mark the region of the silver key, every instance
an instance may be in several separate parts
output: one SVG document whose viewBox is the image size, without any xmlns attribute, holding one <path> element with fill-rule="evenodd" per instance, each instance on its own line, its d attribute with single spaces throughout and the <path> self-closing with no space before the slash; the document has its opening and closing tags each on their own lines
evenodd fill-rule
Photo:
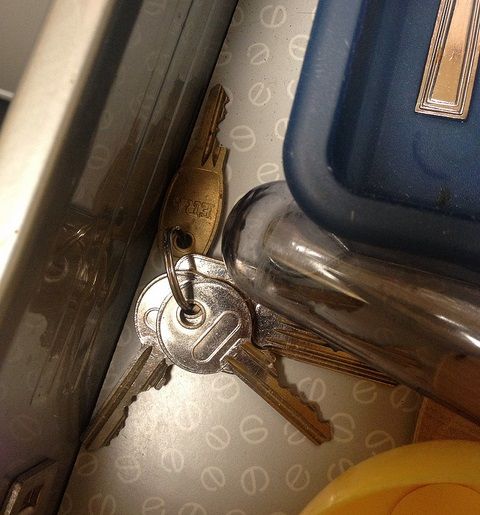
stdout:
<svg viewBox="0 0 480 515">
<path fill-rule="evenodd" d="M 139 394 L 153 387 L 160 389 L 164 384 L 167 371 L 170 365 L 166 360 L 156 335 L 156 318 L 161 301 L 171 293 L 167 278 L 163 275 L 152 281 L 142 292 L 137 302 L 135 312 L 135 327 L 142 346 L 141 350 L 129 365 L 126 372 L 107 399 L 97 411 L 91 421 L 82 438 L 86 450 L 95 450 L 110 444 L 111 440 L 117 436 L 124 426 L 127 418 L 129 405 L 134 402 Z M 180 284 L 188 281 L 192 274 L 187 272 L 177 272 Z"/>
<path fill-rule="evenodd" d="M 251 343 L 252 323 L 250 308 L 239 292 L 228 283 L 203 276 L 195 274 L 188 285 L 190 297 L 194 299 L 198 311 L 193 315 L 186 315 L 177 304 L 173 296 L 167 297 L 160 308 L 157 320 L 157 336 L 164 353 L 171 362 L 190 372 L 201 374 L 210 374 L 220 372 L 233 373 L 249 386 L 315 444 L 320 444 L 331 439 L 331 427 L 329 422 L 320 420 L 312 404 L 304 402 L 290 390 L 281 386 L 279 382 L 273 354 L 258 348 Z"/>
<path fill-rule="evenodd" d="M 254 330 L 252 339 L 255 345 L 262 349 L 271 351 L 277 355 L 308 363 L 391 386 L 398 384 L 387 375 L 379 371 L 348 353 L 331 348 L 328 341 L 319 335 L 299 326 L 280 316 L 264 306 L 256 303 L 254 308 Z M 233 283 L 223 262 L 201 255 L 191 254 L 179 260 L 176 266 L 178 270 L 195 270 L 206 276 Z"/>
</svg>

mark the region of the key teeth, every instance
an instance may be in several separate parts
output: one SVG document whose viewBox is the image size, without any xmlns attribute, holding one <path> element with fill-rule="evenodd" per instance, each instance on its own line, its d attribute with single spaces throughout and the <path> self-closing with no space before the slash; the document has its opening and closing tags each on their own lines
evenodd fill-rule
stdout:
<svg viewBox="0 0 480 515">
<path fill-rule="evenodd" d="M 274 376 L 280 387 L 299 399 L 300 399 L 304 406 L 312 411 L 318 421 L 325 424 L 325 430 L 322 434 L 323 439 L 315 441 L 319 444 L 332 440 L 332 430 L 330 421 L 323 418 L 320 407 L 317 403 L 308 399 L 305 394 L 298 389 L 297 385 L 293 384 L 285 384 L 279 381 L 279 374 L 276 365 L 276 358 L 270 351 L 263 351 L 269 353 L 273 358 L 271 365 L 267 370 L 270 372 L 272 366 L 274 370 Z"/>
<path fill-rule="evenodd" d="M 163 386 L 164 387 L 167 382 L 167 379 L 164 375 L 158 382 L 153 385 L 156 390 L 160 390 Z"/>
<path fill-rule="evenodd" d="M 108 436 L 103 445 L 104 446 L 110 446 L 110 444 L 114 439 L 118 437 L 122 430 L 125 428 L 129 413 L 129 409 L 130 405 L 134 403 L 137 399 L 139 395 L 135 395 L 131 400 L 130 404 L 124 407 L 124 412 L 121 418 L 119 423 L 112 433 Z"/>
<path fill-rule="evenodd" d="M 227 113 L 226 104 L 229 100 L 228 97 L 226 101 L 225 100 L 225 105 L 223 106 L 222 111 L 220 115 L 218 120 L 218 124 L 216 130 L 215 135 L 217 135 L 219 131 L 219 125 L 223 122 L 226 117 Z"/>
<path fill-rule="evenodd" d="M 145 392 L 141 392 L 133 396 L 123 410 L 123 413 L 114 429 L 107 436 L 104 440 L 97 445 L 93 445 L 97 439 L 98 433 L 93 437 L 89 438 L 89 430 L 88 427 L 82 440 L 84 441 L 89 440 L 91 441 L 84 446 L 88 450 L 96 450 L 104 447 L 108 447 L 115 438 L 117 438 L 125 427 L 129 414 L 129 409 L 132 404 L 137 401 L 140 394 Z M 161 378 L 154 385 L 155 388 L 159 390 L 165 385 L 167 380 L 164 372 Z M 94 426 L 98 423 L 97 416 L 89 426 Z M 103 426 L 100 426 L 100 432 Z"/>
<path fill-rule="evenodd" d="M 103 428 L 103 423 L 99 426 L 98 430 L 94 436 L 88 435 L 94 426 L 100 423 L 99 421 L 102 408 L 86 430 L 82 438 L 85 448 L 89 451 L 97 450 L 103 447 L 107 447 L 121 432 L 125 428 L 129 413 L 129 408 L 138 398 L 138 394 L 132 397 L 127 405 L 124 407 L 123 412 L 117 424 L 107 436 L 103 440 L 95 445 L 98 435 Z"/>
<path fill-rule="evenodd" d="M 152 348 L 146 348 L 135 361 L 133 366 L 117 385 L 113 391 L 94 416 L 81 438 L 87 450 L 96 450 L 109 445 L 113 439 L 117 437 L 125 426 L 129 411 L 129 407 L 137 400 L 139 395 L 153 386 L 159 388 L 165 384 L 168 366 L 164 359 L 158 362 L 156 366 L 142 382 L 136 386 L 141 391 L 129 392 L 145 366 L 146 360 L 151 357 Z"/>
<path fill-rule="evenodd" d="M 289 384 L 287 385 L 279 383 L 281 388 L 289 391 L 293 395 L 301 400 L 303 404 L 313 412 L 316 417 L 321 423 L 325 424 L 324 432 L 322 434 L 323 439 L 316 442 L 316 443 L 320 444 L 331 440 L 333 435 L 332 434 L 332 429 L 330 421 L 328 419 L 324 419 L 319 405 L 313 401 L 309 400 L 304 393 L 300 391 L 296 385 Z"/>
<path fill-rule="evenodd" d="M 231 370 L 275 409 L 315 444 L 319 445 L 332 439 L 331 424 L 321 418 L 318 406 L 310 401 L 305 401 L 304 396 L 299 394 L 297 390 L 290 386 L 285 386 L 278 381 L 278 371 L 275 365 L 275 357 L 268 351 L 262 350 L 256 347 L 250 342 L 243 342 L 236 354 L 226 358 Z"/>
<path fill-rule="evenodd" d="M 128 417 L 128 408 L 125 408 L 126 412 L 124 416 L 122 417 L 122 421 L 114 432 L 106 438 L 102 446 L 100 447 L 108 447 L 115 438 L 117 438 L 126 425 L 126 421 Z"/>
</svg>

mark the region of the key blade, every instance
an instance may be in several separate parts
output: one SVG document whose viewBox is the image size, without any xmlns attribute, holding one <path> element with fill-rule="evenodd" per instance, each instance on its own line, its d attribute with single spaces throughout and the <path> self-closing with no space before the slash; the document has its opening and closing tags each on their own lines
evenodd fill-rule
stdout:
<svg viewBox="0 0 480 515">
<path fill-rule="evenodd" d="M 334 350 L 329 344 L 328 340 L 319 335 L 277 315 L 267 308 L 258 304 L 255 309 L 256 315 L 256 326 L 254 340 L 259 347 L 270 350 L 278 355 L 350 375 L 373 381 L 382 384 L 392 386 L 398 385 L 393 379 L 346 352 Z"/>
<path fill-rule="evenodd" d="M 320 347 L 316 344 L 314 348 L 307 349 L 307 345 L 301 345 L 295 349 L 293 346 L 275 345 L 274 341 L 266 347 L 280 356 L 321 367 L 355 377 L 373 381 L 388 386 L 395 386 L 398 384 L 386 375 L 367 366 L 360 364 L 359 366 L 338 355 L 339 353 L 327 347 Z"/>
<path fill-rule="evenodd" d="M 226 105 L 229 99 L 223 87 L 219 83 L 211 89 L 206 103 L 202 122 L 193 154 L 197 158 L 201 155 L 200 165 L 204 166 L 208 159 L 211 158 L 214 167 L 217 163 L 221 149 L 225 150 L 224 147 L 221 147 L 217 139 L 217 134 L 219 129 L 219 125 L 225 117 L 226 113 Z M 188 156 L 192 156 L 191 152 Z"/>
<path fill-rule="evenodd" d="M 224 173 L 227 155 L 227 149 L 219 144 L 217 138 L 218 126 L 225 116 L 226 110 L 225 106 L 229 99 L 221 85 L 216 85 L 210 92 L 203 113 L 197 140 L 191 151 L 185 157 L 179 170 L 170 184 L 165 197 L 159 225 L 159 242 L 162 241 L 164 231 L 169 228 L 177 226 L 181 227 L 186 236 L 183 240 L 176 237 L 173 243 L 173 255 L 178 258 L 191 253 L 203 254 L 207 253 L 217 233 L 223 206 L 224 186 Z"/>
<path fill-rule="evenodd" d="M 317 446 L 332 439 L 332 429 L 329 421 L 320 421 L 313 404 L 303 402 L 300 397 L 287 388 L 281 386 L 278 380 L 278 375 L 274 366 L 274 358 L 271 353 L 259 349 L 250 342 L 244 342 L 238 349 L 235 355 L 227 356 L 226 360 L 232 372 L 243 381 L 312 442 Z"/>
<path fill-rule="evenodd" d="M 163 357 L 152 347 L 146 347 L 131 363 L 128 369 L 113 391 L 94 416 L 82 437 L 83 444 L 87 450 L 92 451 L 108 445 L 120 432 L 124 427 L 128 414 L 128 408 L 136 399 L 139 394 L 153 387 L 159 388 L 165 382 L 165 376 L 169 366 Z"/>
</svg>

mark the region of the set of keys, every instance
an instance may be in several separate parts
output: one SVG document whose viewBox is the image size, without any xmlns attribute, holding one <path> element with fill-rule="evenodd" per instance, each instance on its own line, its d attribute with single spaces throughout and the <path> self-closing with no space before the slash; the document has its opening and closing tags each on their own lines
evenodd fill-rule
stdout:
<svg viewBox="0 0 480 515">
<path fill-rule="evenodd" d="M 117 387 L 97 413 L 84 437 L 84 445 L 92 451 L 108 444 L 124 427 L 130 403 L 142 392 L 152 387 L 159 389 L 163 387 L 169 366 L 176 365 L 189 372 L 201 374 L 224 373 L 234 374 L 249 386 L 315 444 L 320 444 L 331 439 L 332 433 L 330 423 L 320 419 L 314 406 L 280 384 L 275 366 L 276 355 L 285 355 L 314 364 L 317 355 L 319 360 L 318 364 L 323 366 L 325 343 L 312 333 L 287 322 L 265 307 L 248 301 L 233 285 L 223 262 L 199 255 L 187 255 L 179 260 L 174 272 L 180 292 L 193 303 L 190 313 L 181 307 L 173 294 L 167 274 L 157 277 L 144 290 L 138 299 L 135 311 L 135 326 L 142 348 Z M 386 376 L 351 357 L 357 368 L 358 375 L 387 384 L 394 383 Z"/>
<path fill-rule="evenodd" d="M 143 392 L 151 388 L 159 389 L 165 385 L 168 369 L 174 365 L 193 373 L 202 374 L 229 373 L 237 376 L 314 443 L 320 444 L 331 439 L 332 429 L 329 422 L 321 419 L 316 406 L 280 384 L 275 362 L 279 355 L 390 385 L 395 384 L 391 379 L 345 352 L 333 350 L 322 337 L 284 319 L 265 307 L 251 302 L 233 284 L 223 262 L 200 255 L 207 252 L 218 229 L 223 197 L 223 173 L 228 151 L 217 142 L 218 125 L 225 115 L 225 106 L 228 99 L 222 87 L 218 85 L 211 90 L 205 107 L 198 138 L 170 186 L 160 222 L 167 273 L 154 279 L 139 296 L 135 311 L 135 328 L 141 344 L 141 349 L 110 396 L 97 411 L 83 436 L 84 446 L 89 450 L 95 450 L 107 445 L 119 434 L 126 422 L 129 405 Z M 174 268 L 173 257 L 181 257 Z"/>
</svg>

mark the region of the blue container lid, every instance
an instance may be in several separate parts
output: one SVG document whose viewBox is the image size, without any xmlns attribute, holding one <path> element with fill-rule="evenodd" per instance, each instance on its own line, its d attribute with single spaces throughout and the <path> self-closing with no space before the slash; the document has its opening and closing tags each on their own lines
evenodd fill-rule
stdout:
<svg viewBox="0 0 480 515">
<path fill-rule="evenodd" d="M 318 7 L 293 107 L 284 147 L 284 163 L 287 181 L 294 197 L 303 210 L 318 224 L 345 238 L 378 246 L 444 259 L 477 267 L 480 262 L 480 101 L 480 87 L 475 86 L 469 117 L 465 122 L 415 113 L 415 106 L 439 5 L 437 0 L 322 0 Z"/>
</svg>

